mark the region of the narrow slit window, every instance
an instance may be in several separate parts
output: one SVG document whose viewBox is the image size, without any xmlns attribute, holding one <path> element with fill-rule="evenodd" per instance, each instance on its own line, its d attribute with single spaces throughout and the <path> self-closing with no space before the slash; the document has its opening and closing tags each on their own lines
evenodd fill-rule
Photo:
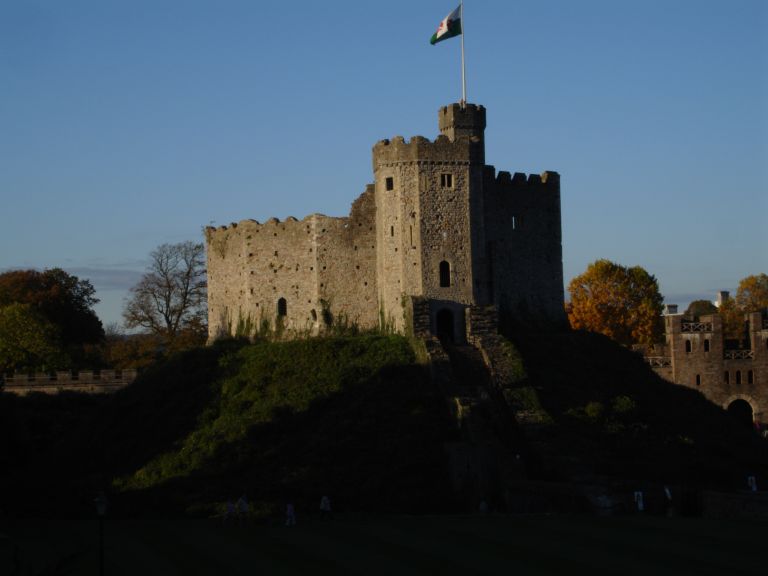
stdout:
<svg viewBox="0 0 768 576">
<path fill-rule="evenodd" d="M 701 385 L 701 375 L 697 374 L 695 378 L 696 385 L 697 387 Z"/>
<path fill-rule="evenodd" d="M 517 230 L 519 224 L 517 215 L 516 217 L 514 214 L 511 218 L 511 224 L 512 230 Z"/>
<path fill-rule="evenodd" d="M 450 264 L 446 261 L 441 261 L 439 265 L 439 273 L 440 287 L 450 287 L 451 284 L 450 279 Z"/>
<path fill-rule="evenodd" d="M 394 227 L 392 226 L 391 225 L 390 230 L 391 237 L 394 237 Z"/>
</svg>

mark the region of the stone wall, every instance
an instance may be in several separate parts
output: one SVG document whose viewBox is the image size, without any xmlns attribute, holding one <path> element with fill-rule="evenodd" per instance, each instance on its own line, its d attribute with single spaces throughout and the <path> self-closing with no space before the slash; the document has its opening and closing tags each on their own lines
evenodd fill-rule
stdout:
<svg viewBox="0 0 768 576">
<path fill-rule="evenodd" d="M 98 394 L 103 393 L 111 393 L 130 385 L 137 378 L 137 371 L 133 369 L 119 370 L 79 371 L 80 372 L 61 371 L 53 373 L 15 374 L 0 377 L 3 391 L 22 396 L 32 393 L 57 394 L 61 392 L 74 392 Z"/>
<path fill-rule="evenodd" d="M 502 319 L 509 317 L 524 324 L 562 324 L 564 320 L 564 298 L 562 258 L 560 201 L 560 178 L 556 172 L 546 172 L 542 175 L 515 173 L 513 177 L 507 172 L 500 172 L 495 179 L 490 166 L 485 175 L 485 205 L 486 257 L 490 267 L 489 275 L 491 300 L 498 308 Z"/>
<path fill-rule="evenodd" d="M 349 217 L 325 220 L 325 229 L 318 237 L 317 245 L 319 293 L 321 306 L 329 311 L 333 322 L 350 322 L 365 328 L 377 327 L 379 322 L 376 283 L 376 253 L 375 224 L 376 210 L 373 186 L 369 185 L 367 189 L 354 203 Z"/>
<path fill-rule="evenodd" d="M 239 223 L 206 230 L 208 275 L 209 333 L 212 337 L 249 331 L 266 320 L 273 329 L 278 321 L 278 301 L 285 298 L 286 315 L 281 321 L 285 328 L 295 330 L 310 330 L 319 317 L 320 307 L 318 289 L 317 250 L 317 236 L 330 225 L 326 216 L 312 214 L 301 221 L 289 217 L 284 223 L 274 217 L 263 224 L 253 220 L 244 220 Z"/>
<path fill-rule="evenodd" d="M 271 331 L 278 326 L 285 331 L 296 333 L 317 333 L 328 320 L 355 322 L 364 327 L 372 327 L 378 324 L 375 285 L 375 259 L 373 190 L 369 188 L 353 205 L 350 217 L 336 218 L 314 213 L 300 221 L 290 217 L 284 223 L 274 217 L 263 224 L 253 220 L 206 230 L 209 304 L 209 333 L 212 339 L 225 335 L 251 335 L 265 323 Z"/>
</svg>

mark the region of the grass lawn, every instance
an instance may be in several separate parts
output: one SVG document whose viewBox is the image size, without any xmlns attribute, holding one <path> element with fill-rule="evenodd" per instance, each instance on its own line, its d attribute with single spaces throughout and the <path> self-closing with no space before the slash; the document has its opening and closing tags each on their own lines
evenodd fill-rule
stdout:
<svg viewBox="0 0 768 576">
<path fill-rule="evenodd" d="M 376 574 L 397 575 L 420 574 L 516 574 L 714 575 L 764 574 L 766 565 L 764 543 L 768 530 L 766 522 L 646 517 L 599 518 L 583 516 L 486 516 L 336 518 L 327 522 L 309 520 L 289 529 L 281 525 L 226 526 L 212 520 L 167 518 L 107 519 L 105 523 L 105 573 L 109 576 L 289 574 Z M 20 574 L 71 575 L 99 574 L 97 521 L 22 520 L 10 528 L 11 539 L 0 539 L 0 575 L 12 575 L 12 544 L 18 545 L 21 562 Z"/>
</svg>

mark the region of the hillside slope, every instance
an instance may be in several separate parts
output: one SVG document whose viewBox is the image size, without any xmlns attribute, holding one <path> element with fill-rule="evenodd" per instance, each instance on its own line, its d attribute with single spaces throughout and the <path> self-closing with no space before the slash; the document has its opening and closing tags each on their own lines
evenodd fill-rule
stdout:
<svg viewBox="0 0 768 576">
<path fill-rule="evenodd" d="M 305 510 L 314 510 L 321 495 L 330 494 L 337 510 L 427 512 L 463 510 L 464 503 L 451 493 L 445 445 L 463 438 L 449 417 L 444 397 L 431 385 L 426 368 L 416 363 L 407 339 L 397 336 L 359 336 L 351 338 L 324 338 L 287 342 L 227 342 L 179 355 L 148 370 L 131 386 L 112 397 L 67 396 L 18 398 L 0 394 L 0 508 L 91 513 L 95 490 L 106 487 L 114 507 L 125 512 L 160 509 L 212 513 L 228 500 L 246 494 L 258 513 L 272 514 L 290 500 Z M 766 441 L 692 390 L 661 381 L 637 356 L 600 335 L 578 333 L 530 335 L 513 339 L 526 367 L 503 391 L 516 422 L 505 428 L 494 421 L 489 429 L 512 431 L 523 439 L 525 468 L 529 479 L 580 483 L 612 477 L 633 485 L 652 483 L 743 490 L 746 474 L 757 474 L 759 483 L 768 482 Z"/>
</svg>

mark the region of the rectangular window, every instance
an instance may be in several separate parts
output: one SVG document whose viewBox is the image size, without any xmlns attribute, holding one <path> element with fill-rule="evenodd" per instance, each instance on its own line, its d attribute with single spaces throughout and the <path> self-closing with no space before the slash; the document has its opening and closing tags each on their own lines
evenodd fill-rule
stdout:
<svg viewBox="0 0 768 576">
<path fill-rule="evenodd" d="M 452 174 L 441 174 L 441 180 L 440 180 L 442 189 L 443 188 L 451 188 L 453 187 L 453 183 Z"/>
<path fill-rule="evenodd" d="M 385 187 L 387 191 L 392 191 L 394 188 L 394 178 L 392 177 L 386 177 L 385 182 Z"/>
<path fill-rule="evenodd" d="M 705 339 L 704 342 L 704 352 L 707 353 L 710 351 L 710 341 L 709 339 Z"/>
</svg>

